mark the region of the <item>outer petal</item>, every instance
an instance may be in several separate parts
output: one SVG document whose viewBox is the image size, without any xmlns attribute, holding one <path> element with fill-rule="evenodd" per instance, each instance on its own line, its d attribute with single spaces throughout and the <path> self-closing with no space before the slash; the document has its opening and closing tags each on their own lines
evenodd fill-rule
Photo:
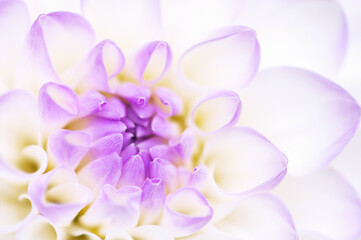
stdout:
<svg viewBox="0 0 361 240">
<path fill-rule="evenodd" d="M 166 199 L 165 205 L 166 207 L 161 224 L 162 225 L 171 232 L 174 237 L 182 237 L 187 236 L 199 230 L 207 224 L 211 219 L 213 215 L 213 211 L 203 194 L 194 188 L 190 187 L 185 187 L 180 189 L 174 193 L 168 195 Z"/>
<path fill-rule="evenodd" d="M 204 148 L 202 162 L 207 165 L 214 182 L 221 190 L 231 193 L 246 194 L 273 187 L 281 181 L 286 172 L 287 159 L 274 145 L 254 130 L 247 128 L 227 128 L 214 135 L 207 142 Z"/>
<path fill-rule="evenodd" d="M 40 142 L 40 136 L 38 113 L 37 104 L 35 98 L 29 93 L 22 90 L 15 90 L 5 94 L 0 97 L 0 154 L 2 174 L 14 174 L 18 177 L 23 177 L 28 178 L 42 173 L 46 169 L 47 161 L 47 156 L 43 149 L 38 145 Z"/>
<path fill-rule="evenodd" d="M 347 45 L 347 27 L 344 14 L 337 1 L 328 0 L 324 1 L 317 1 L 267 0 L 245 0 L 241 9 L 238 13 L 236 23 L 248 26 L 257 30 L 257 34 L 262 50 L 262 60 L 261 67 L 266 67 L 284 65 L 298 66 L 318 72 L 328 77 L 333 76 L 340 68 L 345 52 Z"/>
<path fill-rule="evenodd" d="M 360 115 L 360 108 L 354 99 L 339 86 L 318 75 L 304 70 L 292 68 L 275 68 L 261 73 L 250 87 L 240 94 L 243 102 L 243 112 L 240 123 L 254 128 L 261 132 L 273 142 L 286 154 L 290 161 L 289 168 L 290 173 L 299 175 L 307 173 L 321 167 L 333 159 L 344 147 L 352 137 L 358 126 Z"/>
<path fill-rule="evenodd" d="M 26 2 L 29 8 L 31 14 L 32 20 L 33 21 L 41 14 L 43 14 L 56 11 L 68 11 L 73 12 L 80 13 L 80 3 L 79 1 L 67 0 L 55 0 L 51 1 L 43 0 L 26 0 Z"/>
<path fill-rule="evenodd" d="M 29 26 L 29 16 L 26 5 L 23 1 L 17 0 L 4 0 L 0 2 L 0 82 L 8 89 L 14 88 L 15 78 L 15 73 L 18 62 L 20 56 L 22 44 L 28 30 Z"/>
<path fill-rule="evenodd" d="M 165 229 L 159 226 L 153 225 L 144 225 L 130 229 L 126 232 L 119 229 L 108 233 L 106 236 L 105 240 L 119 240 L 117 239 L 126 240 L 131 240 L 135 239 L 144 240 L 151 240 L 155 239 L 160 240 L 174 240 L 174 239 L 170 233 Z"/>
<path fill-rule="evenodd" d="M 255 32 L 248 28 L 239 26 L 237 27 L 226 28 L 218 31 L 208 40 L 200 43 L 192 47 L 186 51 L 180 62 L 180 66 L 181 70 L 185 76 L 190 82 L 204 86 L 219 88 L 225 88 L 231 90 L 239 89 L 247 85 L 253 78 L 258 69 L 259 62 L 260 58 L 259 47 L 256 37 Z"/>
<path fill-rule="evenodd" d="M 220 221 L 215 223 L 215 227 L 227 233 L 240 239 L 257 239 L 261 240 L 266 239 L 270 239 L 274 240 L 281 239 L 298 239 L 292 218 L 284 204 L 277 198 L 269 194 L 260 194 L 244 200 L 240 203 L 238 207 L 231 212 L 230 214 Z"/>
<path fill-rule="evenodd" d="M 0 221 L 0 234 L 4 234 L 16 231 L 19 227 L 31 217 L 35 212 L 31 202 L 26 194 L 27 190 L 27 186 L 26 182 L 14 182 L 1 176 L 0 179 L 0 210 L 1 214 Z"/>
<path fill-rule="evenodd" d="M 347 182 L 336 172 L 331 169 L 326 169 L 317 173 L 303 177 L 288 177 L 275 189 L 275 193 L 286 203 L 294 218 L 297 229 L 303 229 L 317 232 L 323 235 L 336 239 L 358 239 L 361 235 L 361 201 L 355 192 Z"/>
<path fill-rule="evenodd" d="M 56 230 L 48 220 L 44 217 L 40 215 L 37 215 L 32 218 L 22 227 L 16 232 L 16 236 L 15 239 L 18 240 L 30 240 L 34 239 L 45 240 L 56 240 L 58 239 Z"/>
<path fill-rule="evenodd" d="M 94 33 L 88 22 L 83 18 L 75 13 L 63 12 L 54 12 L 46 15 L 40 15 L 31 27 L 28 38 L 26 43 L 22 69 L 19 73 L 20 86 L 29 88 L 36 91 L 39 89 L 39 85 L 49 81 L 60 82 L 59 75 L 65 72 L 80 62 L 86 55 L 92 46 L 94 41 Z"/>
<path fill-rule="evenodd" d="M 82 0 L 82 9 L 85 16 L 91 23 L 94 27 L 98 35 L 102 38 L 108 38 L 114 40 L 119 45 L 121 49 L 128 49 L 138 47 L 148 41 L 154 40 L 160 31 L 161 21 L 159 1 L 157 0 L 146 1 L 142 0 L 134 1 L 121 0 L 123 1 L 111 0 L 104 1 L 90 0 Z"/>
<path fill-rule="evenodd" d="M 74 171 L 65 167 L 59 167 L 31 181 L 28 188 L 28 192 L 32 203 L 36 206 L 40 213 L 53 223 L 63 225 L 69 224 L 79 212 L 81 209 L 91 202 L 93 195 L 89 189 L 83 185 L 78 184 L 76 175 Z"/>
</svg>

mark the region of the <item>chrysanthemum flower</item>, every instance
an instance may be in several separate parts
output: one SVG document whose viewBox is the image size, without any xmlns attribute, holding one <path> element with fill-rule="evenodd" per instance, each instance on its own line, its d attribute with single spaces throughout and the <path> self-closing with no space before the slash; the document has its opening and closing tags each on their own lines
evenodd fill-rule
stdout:
<svg viewBox="0 0 361 240">
<path fill-rule="evenodd" d="M 345 54 L 347 31 L 345 17 L 339 5 L 331 1 L 174 1 L 114 1 L 42 1 L 0 0 L 0 161 L 0 238 L 21 240 L 40 239 L 48 240 L 83 239 L 162 239 L 355 239 L 361 235 L 361 201 L 351 186 L 327 164 L 339 154 L 353 136 L 359 124 L 360 107 L 349 93 L 325 77 L 334 77 Z"/>
</svg>

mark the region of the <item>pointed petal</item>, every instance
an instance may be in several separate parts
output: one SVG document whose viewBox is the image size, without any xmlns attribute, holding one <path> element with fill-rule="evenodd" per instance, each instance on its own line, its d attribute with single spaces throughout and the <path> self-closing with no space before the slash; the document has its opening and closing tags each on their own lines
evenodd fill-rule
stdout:
<svg viewBox="0 0 361 240">
<path fill-rule="evenodd" d="M 161 223 L 161 225 L 170 231 L 174 237 L 182 237 L 187 236 L 199 230 L 207 224 L 211 219 L 213 214 L 213 210 L 208 203 L 206 198 L 197 190 L 193 188 L 189 187 L 184 187 L 173 193 L 168 195 L 165 202 L 166 207 Z"/>
<path fill-rule="evenodd" d="M 339 86 L 316 74 L 305 70 L 285 67 L 279 67 L 262 72 L 252 84 L 240 94 L 243 104 L 243 111 L 240 124 L 249 126 L 261 132 L 283 151 L 289 159 L 288 169 L 291 174 L 302 175 L 316 170 L 330 162 L 335 156 L 339 154 L 352 137 L 358 126 L 361 112 L 359 105 L 348 93 Z"/>
</svg>

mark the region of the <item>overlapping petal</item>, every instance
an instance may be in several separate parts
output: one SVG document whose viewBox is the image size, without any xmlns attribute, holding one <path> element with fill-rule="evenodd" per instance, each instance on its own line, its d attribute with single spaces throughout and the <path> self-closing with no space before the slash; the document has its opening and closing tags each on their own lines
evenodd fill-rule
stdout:
<svg viewBox="0 0 361 240">
<path fill-rule="evenodd" d="M 332 160 L 345 146 L 351 139 L 359 124 L 360 108 L 356 101 L 344 90 L 339 86 L 316 74 L 302 69 L 279 67 L 262 72 L 248 88 L 241 92 L 241 97 L 243 104 L 243 111 L 239 124 L 250 126 L 261 132 L 285 153 L 289 160 L 288 170 L 293 174 L 300 175 L 308 173 L 320 168 Z"/>
</svg>

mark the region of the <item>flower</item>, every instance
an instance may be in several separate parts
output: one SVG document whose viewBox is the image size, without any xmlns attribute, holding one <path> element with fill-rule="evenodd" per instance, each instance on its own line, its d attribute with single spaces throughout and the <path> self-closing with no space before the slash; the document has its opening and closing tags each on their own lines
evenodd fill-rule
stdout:
<svg viewBox="0 0 361 240">
<path fill-rule="evenodd" d="M 358 129 L 361 108 L 351 95 L 327 78 L 335 75 L 344 56 L 347 42 L 345 16 L 338 4 L 330 1 L 284 2 L 274 0 L 265 13 L 259 6 L 267 1 L 99 1 L 93 0 L 44 2 L 40 1 L 2 0 L 0 4 L 0 30 L 1 34 L 0 83 L 0 185 L 0 237 L 6 239 L 164 239 L 276 239 L 319 238 L 354 239 L 360 235 L 361 205 L 359 197 L 347 181 L 327 165 L 342 151 Z M 309 17 L 307 21 L 296 21 L 305 14 Z M 311 33 L 318 38 L 310 40 Z M 319 8 L 328 10 L 320 14 Z"/>
</svg>

